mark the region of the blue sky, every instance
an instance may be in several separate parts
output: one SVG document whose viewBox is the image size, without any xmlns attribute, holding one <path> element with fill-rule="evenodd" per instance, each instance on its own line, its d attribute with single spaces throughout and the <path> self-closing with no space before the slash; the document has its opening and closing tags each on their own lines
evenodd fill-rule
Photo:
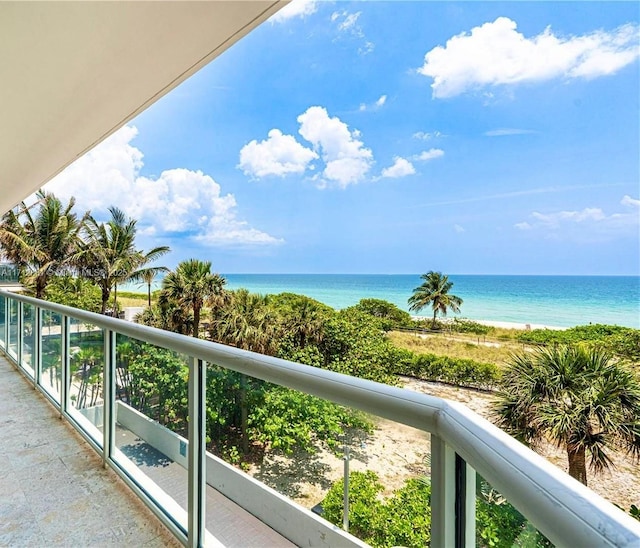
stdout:
<svg viewBox="0 0 640 548">
<path fill-rule="evenodd" d="M 211 260 L 216 271 L 230 273 L 418 273 L 436 269 L 452 274 L 640 274 L 640 52 L 637 2 L 303 2 L 295 1 L 52 181 L 47 188 L 62 196 L 75 195 L 80 206 L 103 218 L 108 205 L 117 205 L 139 221 L 141 246 L 171 245 L 168 267 L 190 256 Z"/>
</svg>

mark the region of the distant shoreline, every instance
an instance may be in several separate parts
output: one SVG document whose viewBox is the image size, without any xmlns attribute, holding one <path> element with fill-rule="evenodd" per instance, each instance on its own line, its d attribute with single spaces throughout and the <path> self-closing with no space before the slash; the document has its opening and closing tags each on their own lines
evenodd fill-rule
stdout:
<svg viewBox="0 0 640 548">
<path fill-rule="evenodd" d="M 478 320 L 467 318 L 456 318 L 459 320 L 471 321 L 482 325 L 504 329 L 527 330 L 543 329 L 556 330 L 564 330 L 571 329 L 568 327 L 564 327 L 539 324 L 489 320 Z M 414 315 L 411 317 L 416 320 L 431 320 L 433 317 Z M 452 322 L 454 318 L 438 318 L 438 321 L 445 323 Z"/>
</svg>

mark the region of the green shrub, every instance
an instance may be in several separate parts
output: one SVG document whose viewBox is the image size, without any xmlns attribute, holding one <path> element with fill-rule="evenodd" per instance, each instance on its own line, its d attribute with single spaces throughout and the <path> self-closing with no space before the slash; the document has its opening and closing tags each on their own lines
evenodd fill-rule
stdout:
<svg viewBox="0 0 640 548">
<path fill-rule="evenodd" d="M 367 299 L 361 299 L 358 304 L 350 308 L 380 319 L 382 327 L 385 331 L 400 327 L 412 327 L 412 320 L 410 314 L 390 302 L 379 299 L 369 298 Z"/>
<path fill-rule="evenodd" d="M 349 481 L 349 532 L 375 547 L 403 546 L 409 548 L 426 546 L 430 541 L 430 485 L 426 482 L 416 479 L 411 479 L 391 497 L 383 501 L 377 497 L 383 488 L 377 475 L 373 471 L 361 472 L 350 472 Z M 325 519 L 341 527 L 343 519 L 343 494 L 344 484 L 342 479 L 333 484 L 322 504 Z"/>
<path fill-rule="evenodd" d="M 373 537 L 374 524 L 381 510 L 382 504 L 378 499 L 378 495 L 383 489 L 376 474 L 371 471 L 362 472 L 354 471 L 349 474 L 349 503 L 350 533 L 367 542 Z M 342 526 L 344 507 L 344 480 L 342 479 L 333 484 L 322 503 L 323 517 L 336 525 Z"/>
<path fill-rule="evenodd" d="M 454 358 L 432 354 L 415 354 L 410 361 L 406 356 L 398 362 L 396 372 L 400 374 L 412 376 L 420 379 L 476 388 L 488 389 L 497 385 L 500 377 L 500 370 L 495 364 L 478 362 L 470 359 Z"/>
<path fill-rule="evenodd" d="M 427 478 L 413 478 L 406 481 L 404 486 L 394 492 L 392 496 L 384 500 L 379 497 L 383 489 L 377 475 L 371 471 L 364 472 L 352 472 L 349 477 L 349 532 L 374 547 L 404 546 L 408 548 L 430 546 L 431 510 L 431 486 Z M 543 535 L 530 525 L 516 509 L 478 477 L 479 492 L 476 501 L 476 545 L 481 547 L 504 548 L 520 547 L 525 548 L 551 548 L 551 544 Z M 338 526 L 343 526 L 343 479 L 333 484 L 322 504 L 325 519 Z"/>
<path fill-rule="evenodd" d="M 524 332 L 518 335 L 518 340 L 522 342 L 545 345 L 556 345 L 579 344 L 592 347 L 603 347 L 614 355 L 628 360 L 634 363 L 640 363 L 640 330 L 626 327 L 597 324 L 578 326 L 564 330 L 539 329 L 528 332 Z"/>
<path fill-rule="evenodd" d="M 523 332 L 518 335 L 518 340 L 522 342 L 526 342 L 542 344 L 572 344 L 590 341 L 604 341 L 614 336 L 625 335 L 638 330 L 619 326 L 614 326 L 599 324 L 578 326 L 564 330 L 538 329 Z"/>
<path fill-rule="evenodd" d="M 449 324 L 451 331 L 459 333 L 470 333 L 478 335 L 485 335 L 495 331 L 494 327 L 484 325 L 471 320 L 454 318 L 452 322 Z"/>
</svg>

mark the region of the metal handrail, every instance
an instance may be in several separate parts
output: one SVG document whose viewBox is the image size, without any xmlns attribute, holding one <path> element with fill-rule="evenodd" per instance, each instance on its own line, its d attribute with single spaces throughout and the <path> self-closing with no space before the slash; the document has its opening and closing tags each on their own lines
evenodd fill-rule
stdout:
<svg viewBox="0 0 640 548">
<path fill-rule="evenodd" d="M 72 317 L 102 328 L 162 347 L 257 378 L 345 405 L 423 430 L 439 437 L 490 483 L 539 530 L 557 546 L 640 546 L 640 523 L 483 418 L 459 403 L 391 386 L 179 334 L 0 290 L 0 295 L 66 316 Z"/>
</svg>

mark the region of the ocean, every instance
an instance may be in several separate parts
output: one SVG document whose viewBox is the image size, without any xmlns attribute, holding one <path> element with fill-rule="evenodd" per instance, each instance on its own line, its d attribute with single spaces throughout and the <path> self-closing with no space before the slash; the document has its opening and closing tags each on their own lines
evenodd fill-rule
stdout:
<svg viewBox="0 0 640 548">
<path fill-rule="evenodd" d="M 570 276 L 513 276 L 449 275 L 453 285 L 451 292 L 463 299 L 460 317 L 472 319 L 537 324 L 562 327 L 598 323 L 640 328 L 640 277 Z M 244 288 L 261 294 L 288 292 L 304 294 L 337 309 L 353 305 L 363 298 L 384 299 L 408 311 L 407 301 L 413 289 L 422 283 L 419 275 L 364 275 L 230 274 L 226 276 L 228 289 Z M 425 309 L 419 314 L 431 316 L 431 309 Z"/>
<path fill-rule="evenodd" d="M 455 316 L 471 319 L 547 325 L 561 327 L 599 323 L 640 328 L 640 276 L 546 276 L 448 275 L 453 284 L 451 292 L 463 299 L 461 314 Z M 408 311 L 407 301 L 415 287 L 422 283 L 418 275 L 256 274 L 225 274 L 228 289 L 245 288 L 252 292 L 267 294 L 286 292 L 305 294 L 338 310 L 355 304 L 362 298 L 384 299 Z M 424 309 L 419 315 L 431 316 L 431 309 Z M 138 285 L 129 290 L 144 291 Z"/>
</svg>

